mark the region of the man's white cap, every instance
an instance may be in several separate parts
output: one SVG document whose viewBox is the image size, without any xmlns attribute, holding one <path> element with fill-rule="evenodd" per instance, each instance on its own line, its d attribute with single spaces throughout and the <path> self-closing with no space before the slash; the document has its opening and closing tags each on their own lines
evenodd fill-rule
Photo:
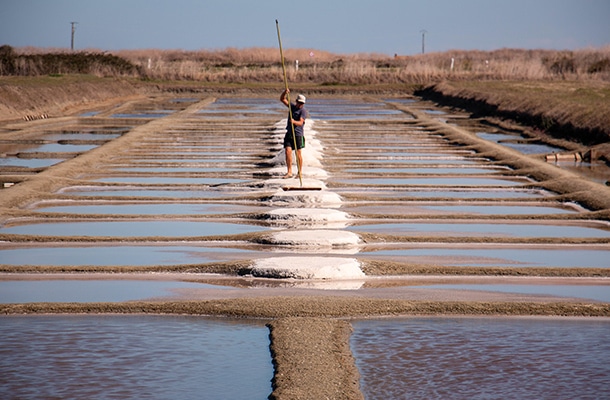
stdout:
<svg viewBox="0 0 610 400">
<path fill-rule="evenodd" d="M 304 95 L 300 94 L 299 94 L 296 99 L 296 102 L 299 102 L 305 104 L 306 102 L 306 97 Z"/>
</svg>

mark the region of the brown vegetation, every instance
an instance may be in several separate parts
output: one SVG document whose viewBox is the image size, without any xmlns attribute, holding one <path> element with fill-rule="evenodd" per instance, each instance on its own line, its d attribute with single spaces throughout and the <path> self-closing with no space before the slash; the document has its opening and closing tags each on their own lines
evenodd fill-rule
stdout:
<svg viewBox="0 0 610 400">
<path fill-rule="evenodd" d="M 453 51 L 410 56 L 388 56 L 373 54 L 340 55 L 303 49 L 287 49 L 285 55 L 291 82 L 305 82 L 328 85 L 389 83 L 394 84 L 426 84 L 443 80 L 501 79 L 521 80 L 544 79 L 591 79 L 610 80 L 610 47 L 605 48 L 570 51 L 503 49 L 495 51 Z M 281 75 L 281 66 L 277 49 L 265 48 L 254 49 L 188 52 L 150 50 L 126 51 L 116 53 L 141 68 L 143 74 L 149 79 L 180 79 L 212 82 L 256 82 L 274 80 Z"/>
<path fill-rule="evenodd" d="M 444 80 L 591 80 L 610 80 L 610 47 L 569 51 L 505 49 L 490 51 L 451 51 L 407 56 L 372 54 L 352 54 L 344 55 L 309 49 L 285 49 L 285 57 L 291 82 L 297 82 L 333 85 L 342 84 L 370 84 L 379 83 L 402 84 L 427 84 Z M 148 49 L 119 51 L 112 54 L 96 51 L 70 53 L 29 48 L 15 50 L 8 46 L 1 46 L 0 51 L 0 75 L 36 75 L 52 73 L 81 73 L 85 70 L 99 76 L 129 75 L 151 80 L 187 80 L 223 83 L 263 82 L 276 81 L 281 74 L 280 56 L 277 48 L 257 48 L 189 51 Z"/>
<path fill-rule="evenodd" d="M 452 106 L 460 106 L 475 114 L 505 118 L 536 128 L 541 132 L 591 146 L 610 142 L 610 51 L 609 47 L 571 51 L 505 49 L 493 51 L 453 51 L 407 56 L 371 54 L 357 54 L 343 55 L 308 49 L 286 49 L 284 53 L 288 69 L 288 79 L 293 87 L 306 89 L 309 94 L 340 93 L 355 90 L 360 93 L 413 94 Z M 79 98 L 78 102 L 105 100 L 115 92 L 121 95 L 134 94 L 150 87 L 167 91 L 223 91 L 246 90 L 260 92 L 275 92 L 281 88 L 282 72 L 278 48 L 260 48 L 188 51 L 152 49 L 121 51 L 110 54 L 97 51 L 77 52 L 29 48 L 15 49 L 6 45 L 0 47 L 0 76 L 37 76 L 39 85 L 30 89 L 27 81 L 0 80 L 0 94 L 5 101 L 0 106 L 0 119 L 28 115 L 49 115 L 66 110 L 76 89 L 67 91 L 63 79 L 73 80 L 73 75 L 60 76 L 64 74 L 84 74 L 88 76 L 129 78 L 131 83 L 122 82 L 118 91 L 93 88 L 90 78 L 82 88 L 90 94 Z M 597 158 L 603 158 L 610 150 L 597 148 Z M 53 91 L 52 99 L 45 96 L 44 91 Z"/>
<path fill-rule="evenodd" d="M 32 54 L 24 53 L 17 53 L 12 47 L 5 45 L 0 47 L 0 75 L 13 76 L 33 76 L 67 74 L 89 74 L 99 76 L 133 76 L 138 75 L 138 68 L 127 60 L 118 56 L 106 53 L 72 52 L 68 53 L 58 52 L 36 53 Z"/>
</svg>

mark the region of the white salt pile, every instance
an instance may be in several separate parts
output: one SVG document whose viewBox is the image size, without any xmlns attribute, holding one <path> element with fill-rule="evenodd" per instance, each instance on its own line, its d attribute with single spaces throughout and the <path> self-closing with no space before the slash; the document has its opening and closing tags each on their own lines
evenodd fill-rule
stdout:
<svg viewBox="0 0 610 400">
<path fill-rule="evenodd" d="M 252 275 L 258 277 L 263 277 L 284 279 L 288 278 L 301 279 L 350 279 L 361 278 L 365 276 L 360 268 L 360 264 L 356 259 L 350 258 L 320 257 L 276 257 L 256 260 L 252 267 Z"/>
<path fill-rule="evenodd" d="M 286 206 L 271 211 L 267 214 L 268 218 L 279 225 L 290 228 L 301 227 L 313 227 L 326 229 L 287 229 L 272 233 L 267 239 L 270 243 L 295 249 L 306 249 L 310 250 L 321 249 L 355 249 L 360 243 L 359 236 L 351 232 L 337 230 L 344 227 L 349 219 L 349 214 L 333 209 L 341 206 L 342 200 L 338 194 L 327 190 L 323 181 L 329 176 L 322 168 L 323 147 L 315 137 L 317 132 L 313 129 L 314 121 L 308 119 L 305 129 L 306 146 L 302 151 L 303 158 L 302 175 L 303 188 L 317 187 L 322 190 L 299 190 L 300 181 L 296 179 L 270 179 L 265 182 L 265 187 L 279 188 L 269 199 L 270 204 Z M 348 279 L 361 278 L 365 276 L 360 267 L 360 263 L 354 258 L 314 257 L 305 257 L 274 257 L 256 260 L 253 265 L 252 274 L 258 277 L 308 279 Z M 286 169 L 284 149 L 283 149 L 270 161 L 276 166 L 270 171 L 272 176 L 279 176 L 285 174 Z M 280 144 L 285 133 L 286 119 L 276 124 L 275 135 Z M 282 190 L 287 185 L 291 186 L 290 190 Z"/>
</svg>

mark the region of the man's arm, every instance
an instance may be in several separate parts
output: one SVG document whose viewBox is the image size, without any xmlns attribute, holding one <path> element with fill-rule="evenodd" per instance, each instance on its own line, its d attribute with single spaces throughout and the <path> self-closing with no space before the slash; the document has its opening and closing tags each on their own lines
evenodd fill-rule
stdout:
<svg viewBox="0 0 610 400">
<path fill-rule="evenodd" d="M 280 101 L 286 106 L 289 107 L 289 102 L 287 98 L 288 93 L 290 92 L 289 89 L 287 89 L 283 91 L 280 97 Z"/>
<path fill-rule="evenodd" d="M 293 125 L 298 126 L 303 126 L 305 122 L 305 120 L 302 116 L 299 120 L 292 120 Z"/>
</svg>

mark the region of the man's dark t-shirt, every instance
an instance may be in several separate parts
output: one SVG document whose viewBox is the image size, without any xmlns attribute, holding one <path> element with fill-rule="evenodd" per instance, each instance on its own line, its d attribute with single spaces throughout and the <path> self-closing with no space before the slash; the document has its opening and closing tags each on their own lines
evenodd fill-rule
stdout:
<svg viewBox="0 0 610 400">
<path fill-rule="evenodd" d="M 295 104 L 290 104 L 290 108 L 292 112 L 292 116 L 293 120 L 298 121 L 302 118 L 305 119 L 307 118 L 308 114 L 305 108 L 300 108 Z M 294 125 L 294 132 L 295 136 L 304 136 L 304 126 L 298 126 Z M 287 133 L 292 134 L 292 130 L 289 118 L 287 124 L 286 130 L 287 128 Z"/>
</svg>

